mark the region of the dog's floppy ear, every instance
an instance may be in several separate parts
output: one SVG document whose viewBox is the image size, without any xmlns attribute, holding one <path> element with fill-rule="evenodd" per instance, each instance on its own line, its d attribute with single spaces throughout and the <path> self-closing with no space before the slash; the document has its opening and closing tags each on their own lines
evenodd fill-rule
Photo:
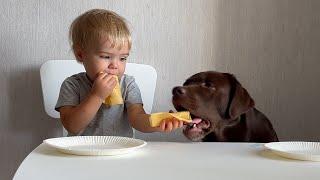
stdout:
<svg viewBox="0 0 320 180">
<path fill-rule="evenodd" d="M 242 114 L 246 112 L 251 108 L 253 108 L 255 104 L 254 101 L 249 94 L 246 89 L 241 86 L 241 85 L 233 75 L 229 74 L 226 74 L 229 76 L 230 86 L 229 100 L 227 108 L 225 114 L 226 112 L 225 117 L 229 119 L 234 119 L 238 117 Z"/>
</svg>

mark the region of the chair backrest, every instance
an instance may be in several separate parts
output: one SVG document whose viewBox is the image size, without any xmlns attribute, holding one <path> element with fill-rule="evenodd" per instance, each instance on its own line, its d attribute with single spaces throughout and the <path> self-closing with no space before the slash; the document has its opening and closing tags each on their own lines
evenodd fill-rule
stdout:
<svg viewBox="0 0 320 180">
<path fill-rule="evenodd" d="M 44 104 L 46 113 L 50 116 L 54 118 L 60 118 L 60 115 L 54 108 L 56 104 L 60 90 L 61 85 L 64 80 L 68 77 L 74 74 L 85 71 L 83 65 L 79 63 L 75 60 L 50 60 L 41 65 L 40 72 L 41 82 L 43 97 Z M 148 65 L 132 63 L 127 63 L 125 73 L 126 74 L 133 76 L 140 89 L 144 108 L 147 113 L 151 113 L 156 85 L 157 75 L 156 70 L 152 66 Z"/>
</svg>

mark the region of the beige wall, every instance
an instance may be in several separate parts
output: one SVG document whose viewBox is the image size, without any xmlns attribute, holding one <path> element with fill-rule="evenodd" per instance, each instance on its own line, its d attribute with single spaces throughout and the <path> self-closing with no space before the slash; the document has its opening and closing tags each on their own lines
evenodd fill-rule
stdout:
<svg viewBox="0 0 320 180">
<path fill-rule="evenodd" d="M 180 84 L 189 76 L 200 71 L 215 69 L 234 73 L 255 99 L 258 108 L 271 119 L 281 140 L 320 140 L 318 111 L 320 96 L 317 92 L 320 87 L 319 54 L 320 30 L 320 1 L 280 0 L 207 0 L 203 1 L 189 0 L 165 0 L 161 1 L 141 0 L 119 1 L 103 0 L 89 1 L 43 1 L 39 0 L 19 1 L 0 0 L 0 91 L 1 95 L 0 106 L 0 160 L 0 179 L 10 179 L 18 166 L 28 153 L 41 143 L 43 139 L 61 135 L 59 122 L 48 117 L 44 112 L 40 85 L 39 66 L 48 59 L 73 59 L 67 40 L 67 33 L 70 22 L 78 15 L 88 9 L 97 7 L 114 10 L 126 18 L 131 24 L 134 45 L 128 61 L 149 64 L 157 68 L 158 78 L 154 106 L 154 111 L 166 111 L 172 108 L 170 101 L 172 87 Z M 149 140 L 187 141 L 178 131 L 169 135 L 151 134 L 146 135 L 139 133 L 138 137 Z"/>
<path fill-rule="evenodd" d="M 272 121 L 281 140 L 309 140 L 320 141 L 320 133 L 319 129 L 320 125 L 319 117 L 320 87 L 320 72 L 319 68 L 320 64 L 320 1 L 281 0 L 235 1 L 215 1 L 214 8 L 214 46 L 213 50 L 215 65 L 216 69 L 234 73 L 255 99 L 257 107 L 263 111 Z"/>
</svg>

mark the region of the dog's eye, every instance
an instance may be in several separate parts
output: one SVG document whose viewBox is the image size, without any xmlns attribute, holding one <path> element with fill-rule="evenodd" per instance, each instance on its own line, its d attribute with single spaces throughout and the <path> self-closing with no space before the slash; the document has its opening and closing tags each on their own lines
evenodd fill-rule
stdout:
<svg viewBox="0 0 320 180">
<path fill-rule="evenodd" d="M 202 85 L 209 88 L 213 87 L 213 83 L 208 81 L 204 81 L 206 82 L 202 83 Z"/>
<path fill-rule="evenodd" d="M 205 81 L 207 82 L 202 83 L 202 86 L 208 88 L 213 89 L 211 90 L 216 90 L 216 88 L 215 88 L 213 83 L 209 81 Z"/>
</svg>

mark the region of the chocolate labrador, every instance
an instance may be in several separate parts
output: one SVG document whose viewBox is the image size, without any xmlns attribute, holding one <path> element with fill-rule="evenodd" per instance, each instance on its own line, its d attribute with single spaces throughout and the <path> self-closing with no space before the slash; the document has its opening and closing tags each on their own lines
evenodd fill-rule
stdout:
<svg viewBox="0 0 320 180">
<path fill-rule="evenodd" d="M 214 141 L 225 142 L 268 142 L 279 141 L 271 123 L 266 116 L 254 107 L 254 101 L 250 96 L 245 88 L 244 89 L 234 76 L 228 73 L 221 73 L 213 71 L 209 71 L 207 72 L 201 72 L 194 75 L 187 79 L 183 86 L 175 87 L 172 91 L 173 95 L 172 100 L 174 106 L 177 111 L 190 111 L 193 121 L 185 126 L 183 132 L 186 137 L 193 141 L 216 142 Z"/>
</svg>

